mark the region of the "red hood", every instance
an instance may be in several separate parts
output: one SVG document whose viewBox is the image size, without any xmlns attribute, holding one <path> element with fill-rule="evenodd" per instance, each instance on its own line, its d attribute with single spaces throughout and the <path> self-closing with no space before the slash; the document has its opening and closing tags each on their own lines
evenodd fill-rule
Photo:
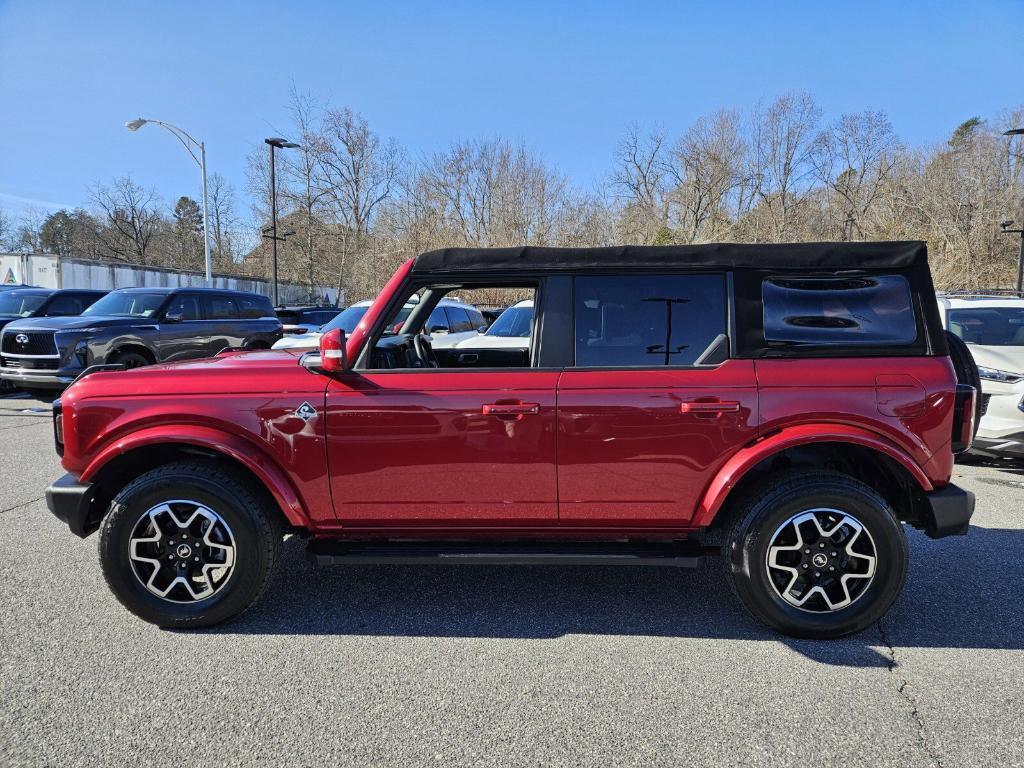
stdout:
<svg viewBox="0 0 1024 768">
<path fill-rule="evenodd" d="M 254 394 L 263 393 L 282 394 L 288 392 L 315 392 L 324 390 L 327 382 L 323 376 L 308 371 L 297 363 L 303 350 L 267 350 L 263 351 L 227 353 L 217 357 L 176 363 L 154 365 L 127 371 L 98 372 L 69 387 L 66 394 L 76 398 L 129 396 Z"/>
</svg>

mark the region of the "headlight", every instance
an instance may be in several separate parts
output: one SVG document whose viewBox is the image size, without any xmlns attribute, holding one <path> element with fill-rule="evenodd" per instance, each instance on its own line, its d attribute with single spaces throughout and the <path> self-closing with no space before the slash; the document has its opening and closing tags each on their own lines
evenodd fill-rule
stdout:
<svg viewBox="0 0 1024 768">
<path fill-rule="evenodd" d="M 979 375 L 982 379 L 1004 383 L 1011 384 L 1017 383 L 1024 379 L 1024 375 L 980 366 L 978 366 Z"/>
</svg>

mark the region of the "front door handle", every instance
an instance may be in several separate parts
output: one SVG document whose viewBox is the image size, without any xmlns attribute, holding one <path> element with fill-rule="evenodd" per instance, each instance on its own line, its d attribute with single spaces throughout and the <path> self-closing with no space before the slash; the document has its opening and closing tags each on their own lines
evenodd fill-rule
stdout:
<svg viewBox="0 0 1024 768">
<path fill-rule="evenodd" d="M 739 412 L 740 408 L 740 403 L 736 401 L 695 401 L 693 402 L 681 402 L 679 408 L 680 412 L 686 414 L 710 414 L 733 413 Z"/>
<path fill-rule="evenodd" d="M 486 416 L 509 417 L 520 419 L 525 415 L 537 415 L 540 411 L 540 407 L 538 403 L 491 403 L 482 405 L 481 413 Z"/>
</svg>

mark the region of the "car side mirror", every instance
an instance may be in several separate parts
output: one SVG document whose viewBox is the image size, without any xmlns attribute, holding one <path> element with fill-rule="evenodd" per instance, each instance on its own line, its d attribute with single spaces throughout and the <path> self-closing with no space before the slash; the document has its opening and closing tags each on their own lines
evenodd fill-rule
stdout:
<svg viewBox="0 0 1024 768">
<path fill-rule="evenodd" d="M 169 323 L 181 323 L 184 319 L 184 315 L 180 312 L 167 312 L 164 317 L 164 322 Z"/>
<path fill-rule="evenodd" d="M 447 333 L 449 329 L 443 325 L 436 325 L 429 328 L 428 332 L 432 334 L 437 333 Z"/>
<path fill-rule="evenodd" d="M 487 327 L 488 326 L 481 326 L 477 328 L 477 332 L 478 334 L 482 334 L 486 333 Z"/>
<path fill-rule="evenodd" d="M 349 369 L 347 354 L 347 339 L 344 329 L 331 329 L 321 335 L 319 345 L 321 362 L 319 367 L 324 371 L 330 373 L 339 373 Z"/>
</svg>

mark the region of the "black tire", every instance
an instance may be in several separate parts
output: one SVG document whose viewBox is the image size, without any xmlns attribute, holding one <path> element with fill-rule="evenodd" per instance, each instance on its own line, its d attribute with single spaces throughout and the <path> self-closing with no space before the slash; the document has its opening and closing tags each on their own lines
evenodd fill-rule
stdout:
<svg viewBox="0 0 1024 768">
<path fill-rule="evenodd" d="M 977 366 L 967 345 L 962 339 L 951 332 L 946 330 L 949 353 L 955 372 L 958 384 L 966 384 L 976 388 L 974 433 L 972 437 L 977 435 L 981 420 L 983 407 L 981 381 Z"/>
<path fill-rule="evenodd" d="M 152 360 L 142 353 L 131 351 L 117 352 L 112 358 L 111 363 L 124 365 L 126 369 L 132 369 L 147 366 L 153 364 Z"/>
<path fill-rule="evenodd" d="M 868 486 L 843 473 L 813 470 L 786 473 L 755 488 L 740 505 L 724 549 L 727 572 L 738 598 L 759 621 L 787 635 L 805 638 L 836 638 L 861 631 L 883 616 L 901 592 L 908 572 L 909 554 L 904 531 L 887 502 Z M 812 581 L 815 566 L 803 571 L 803 565 L 791 564 L 808 586 L 801 587 L 809 599 L 805 608 L 795 606 L 782 597 L 782 589 L 773 585 L 772 577 L 779 578 L 779 570 L 769 572 L 768 562 L 769 550 L 778 531 L 786 529 L 786 524 L 802 513 L 817 508 L 837 510 L 859 522 L 871 537 L 860 541 L 870 544 L 875 551 L 874 575 L 861 587 L 859 579 L 850 579 L 850 591 L 861 590 L 847 605 L 830 610 L 808 610 L 824 604 L 822 595 L 815 595 L 813 585 L 821 584 L 824 590 L 842 593 L 846 586 L 825 570 L 831 562 L 842 573 L 843 545 L 830 542 L 821 551 L 828 561 L 821 569 L 824 579 Z M 813 546 L 822 542 L 808 537 L 807 556 L 799 550 L 790 554 L 798 557 L 816 557 L 819 551 Z M 852 536 L 845 546 L 860 546 Z M 855 565 L 867 561 L 857 558 Z M 838 553 L 838 560 L 828 557 Z"/>
<path fill-rule="evenodd" d="M 100 528 L 99 555 L 105 580 L 119 601 L 130 611 L 145 621 L 167 628 L 188 628 L 212 626 L 237 616 L 258 600 L 269 583 L 281 550 L 282 528 L 277 512 L 260 493 L 254 493 L 236 473 L 213 462 L 185 461 L 159 467 L 139 477 L 122 489 L 113 500 Z M 182 592 L 184 585 L 177 587 L 168 596 L 183 596 L 185 601 L 177 602 L 158 596 L 148 589 L 130 555 L 130 539 L 149 511 L 171 500 L 191 500 L 213 511 L 228 526 L 234 547 L 234 563 L 224 580 L 210 596 L 197 600 Z M 162 568 L 164 553 L 171 559 L 173 547 L 167 547 L 159 556 Z M 171 576 L 179 573 L 167 563 Z M 194 552 L 187 552 L 184 559 L 191 560 Z"/>
</svg>

